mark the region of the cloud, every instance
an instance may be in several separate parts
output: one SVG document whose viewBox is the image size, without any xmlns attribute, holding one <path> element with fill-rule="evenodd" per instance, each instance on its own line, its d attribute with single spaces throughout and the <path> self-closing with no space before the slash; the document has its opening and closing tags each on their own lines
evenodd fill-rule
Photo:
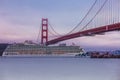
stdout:
<svg viewBox="0 0 120 80">
<path fill-rule="evenodd" d="M 3 19 L 5 18 L 1 18 L 0 21 L 0 29 L 1 27 L 0 32 L 0 36 L 2 41 L 4 39 L 5 40 L 9 40 L 7 41 L 11 40 L 18 41 L 23 40 L 21 41 L 28 39 L 34 40 L 38 33 L 37 30 L 38 32 L 37 27 L 34 29 L 32 24 L 32 26 L 26 24 L 22 25 L 24 24 L 16 24 L 9 22 L 11 21 L 5 20 Z"/>
</svg>

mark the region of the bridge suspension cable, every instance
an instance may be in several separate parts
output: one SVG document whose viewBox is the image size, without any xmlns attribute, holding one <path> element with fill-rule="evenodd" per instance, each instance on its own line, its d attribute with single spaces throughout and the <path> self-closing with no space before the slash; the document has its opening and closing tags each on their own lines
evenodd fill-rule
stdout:
<svg viewBox="0 0 120 80">
<path fill-rule="evenodd" d="M 93 8 L 93 9 L 97 2 L 98 2 L 98 0 L 95 0 L 94 2 L 86 14 L 79 23 L 72 30 L 65 34 L 66 35 L 72 33 L 78 27 L 82 24 L 82 23 L 87 17 L 89 15 Z M 53 31 L 55 33 L 54 35 L 56 35 L 56 36 L 64 36 L 56 31 L 54 29 L 50 23 L 49 21 L 48 23 L 51 29 L 52 29 L 52 31 L 50 31 L 53 34 L 52 32 Z M 56 34 L 57 34 L 57 35 Z"/>
<path fill-rule="evenodd" d="M 67 33 L 68 34 L 72 33 L 77 27 L 79 27 L 82 23 L 87 17 L 92 10 L 96 4 L 98 0 L 95 0 L 95 1 L 90 8 L 86 14 L 83 18 L 72 30 Z"/>
<path fill-rule="evenodd" d="M 49 30 L 48 31 L 51 35 L 48 36 L 53 36 L 57 37 L 57 35 L 56 35 L 52 32 Z"/>
<path fill-rule="evenodd" d="M 103 4 L 93 17 L 81 30 L 80 31 L 86 28 L 94 19 L 99 13 L 103 8 L 107 2 L 109 0 L 105 0 Z"/>
<path fill-rule="evenodd" d="M 60 37 L 60 36 L 54 33 L 49 29 L 48 28 L 48 32 L 52 35 L 48 35 L 50 36 L 54 37 L 52 36 L 56 37 Z"/>
<path fill-rule="evenodd" d="M 53 35 L 63 36 L 60 34 L 56 31 L 55 30 L 51 24 L 50 23 L 49 21 L 48 24 L 52 30 L 55 34 Z"/>
<path fill-rule="evenodd" d="M 92 10 L 98 1 L 99 0 L 95 0 L 95 1 L 90 8 L 86 14 L 80 22 L 70 31 L 66 34 L 65 35 L 72 33 L 75 29 L 81 25 L 84 20 L 85 20 Z M 48 23 L 50 27 L 50 28 L 53 30 L 49 32 L 51 32 L 53 34 L 52 31 L 54 32 L 55 34 L 54 35 L 62 36 L 64 36 L 60 34 L 56 31 L 54 29 L 50 23 L 51 22 Z"/>
<path fill-rule="evenodd" d="M 39 44 L 39 40 L 41 29 L 41 25 L 40 25 L 38 34 L 36 42 L 38 42 Z"/>
</svg>

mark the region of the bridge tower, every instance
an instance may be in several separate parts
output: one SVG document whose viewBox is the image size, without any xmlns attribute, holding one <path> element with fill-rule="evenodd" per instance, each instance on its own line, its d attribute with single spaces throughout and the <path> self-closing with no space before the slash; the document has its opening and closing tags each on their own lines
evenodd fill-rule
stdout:
<svg viewBox="0 0 120 80">
<path fill-rule="evenodd" d="M 41 38 L 41 44 L 45 44 L 48 40 L 48 19 L 46 18 L 47 19 L 43 18 L 42 17 L 41 27 L 42 25 Z"/>
</svg>

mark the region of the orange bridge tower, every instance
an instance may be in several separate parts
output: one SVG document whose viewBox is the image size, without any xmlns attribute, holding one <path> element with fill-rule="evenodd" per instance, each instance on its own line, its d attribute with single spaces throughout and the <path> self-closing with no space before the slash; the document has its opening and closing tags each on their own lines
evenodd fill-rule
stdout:
<svg viewBox="0 0 120 80">
<path fill-rule="evenodd" d="M 43 18 L 42 19 L 42 24 L 41 22 L 42 27 L 41 36 L 41 44 L 45 44 L 48 40 L 48 19 L 46 18 L 47 19 Z"/>
</svg>

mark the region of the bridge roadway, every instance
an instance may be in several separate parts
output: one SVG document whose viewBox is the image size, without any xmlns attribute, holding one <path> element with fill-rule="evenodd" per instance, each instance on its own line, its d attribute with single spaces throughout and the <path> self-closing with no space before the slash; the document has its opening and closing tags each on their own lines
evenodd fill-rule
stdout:
<svg viewBox="0 0 120 80">
<path fill-rule="evenodd" d="M 70 34 L 63 36 L 57 38 L 49 41 L 45 43 L 47 44 L 45 45 L 49 45 L 57 43 L 61 41 L 62 41 L 74 38 L 85 36 L 89 36 L 97 34 L 101 34 L 102 33 L 111 31 L 120 30 L 120 23 L 116 23 L 108 25 L 95 28 L 82 31 L 71 34 Z"/>
</svg>

